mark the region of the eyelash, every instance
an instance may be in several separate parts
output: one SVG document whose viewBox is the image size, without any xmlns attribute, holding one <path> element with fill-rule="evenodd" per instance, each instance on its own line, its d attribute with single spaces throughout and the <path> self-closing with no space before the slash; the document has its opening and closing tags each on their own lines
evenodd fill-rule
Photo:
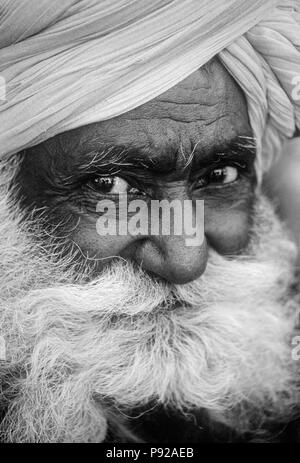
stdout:
<svg viewBox="0 0 300 463">
<path fill-rule="evenodd" d="M 226 159 L 220 159 L 205 169 L 202 169 L 200 175 L 194 176 L 194 181 L 192 182 L 194 190 L 207 189 L 218 189 L 231 187 L 239 181 L 242 176 L 249 177 L 252 170 L 248 163 L 240 164 L 242 163 Z M 107 194 L 98 192 L 91 184 L 92 181 L 98 178 L 107 178 L 120 177 L 121 179 L 126 181 L 131 189 L 136 188 L 138 192 L 134 193 L 127 192 L 127 197 L 141 198 L 150 197 L 149 193 L 146 189 L 140 190 L 138 187 L 142 181 L 141 175 L 139 176 L 138 181 L 131 174 L 130 176 L 124 175 L 123 176 L 119 169 L 117 173 L 110 172 L 109 175 L 100 173 L 85 181 L 83 185 L 95 194 L 99 194 L 102 197 L 111 199 L 118 198 L 118 194 L 107 193 Z M 206 178 L 213 173 L 214 170 L 219 169 L 224 169 L 227 167 L 232 167 L 237 169 L 237 179 L 228 183 L 220 183 L 210 184 L 208 180 L 207 185 L 199 186 L 200 180 Z"/>
<path fill-rule="evenodd" d="M 143 198 L 144 200 L 147 195 L 146 191 L 139 190 L 135 184 L 138 183 L 131 179 L 130 179 L 124 175 L 123 174 L 123 177 L 121 172 L 117 172 L 119 173 L 117 174 L 112 173 L 108 175 L 106 174 L 100 174 L 92 178 L 85 182 L 84 183 L 83 187 L 87 188 L 88 190 L 93 192 L 95 194 L 101 195 L 101 197 L 106 198 L 112 199 L 113 200 L 119 197 L 119 195 L 118 194 L 108 193 L 108 194 L 97 192 L 97 189 L 93 186 L 91 184 L 92 181 L 98 178 L 115 178 L 119 177 L 120 178 L 128 183 L 128 188 L 131 189 L 136 189 L 137 191 L 138 192 L 134 193 L 127 192 L 127 197 L 139 198 Z"/>
<path fill-rule="evenodd" d="M 192 183 L 196 184 L 210 175 L 217 169 L 224 169 L 227 167 L 232 167 L 237 169 L 238 176 L 236 180 L 227 184 L 219 184 L 209 185 L 201 186 L 197 189 L 210 188 L 223 188 L 230 187 L 235 184 L 240 180 L 242 176 L 246 177 L 250 175 L 250 169 L 248 164 L 242 164 L 238 162 L 222 160 L 222 162 L 218 161 L 213 166 L 209 166 L 203 173 L 202 169 L 201 175 L 197 176 L 197 179 Z"/>
</svg>

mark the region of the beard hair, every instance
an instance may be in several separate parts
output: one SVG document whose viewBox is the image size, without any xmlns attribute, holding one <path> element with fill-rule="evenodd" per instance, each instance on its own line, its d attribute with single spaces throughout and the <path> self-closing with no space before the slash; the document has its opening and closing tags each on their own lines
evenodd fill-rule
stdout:
<svg viewBox="0 0 300 463">
<path fill-rule="evenodd" d="M 0 401 L 7 409 L 0 430 L 3 442 L 103 442 L 110 423 L 116 423 L 123 440 L 135 438 L 122 422 L 122 417 L 127 411 L 153 403 L 171 407 L 183 413 L 204 409 L 215 419 L 244 433 L 249 432 L 257 434 L 271 422 L 289 420 L 298 411 L 299 395 L 299 377 L 291 353 L 290 341 L 295 332 L 300 306 L 289 291 L 294 277 L 295 246 L 275 214 L 270 203 L 263 196 L 257 201 L 249 246 L 242 256 L 224 257 L 210 249 L 207 269 L 200 279 L 185 285 L 171 285 L 154 279 L 129 263 L 115 261 L 94 280 L 86 282 L 88 271 L 79 272 L 70 255 L 62 256 L 53 243 L 45 249 L 35 236 L 42 233 L 38 224 L 20 221 L 21 211 L 10 214 L 7 197 L 0 204 L 1 293 L 0 300 L 1 333 L 7 342 L 7 360 L 0 365 L 1 390 Z"/>
</svg>

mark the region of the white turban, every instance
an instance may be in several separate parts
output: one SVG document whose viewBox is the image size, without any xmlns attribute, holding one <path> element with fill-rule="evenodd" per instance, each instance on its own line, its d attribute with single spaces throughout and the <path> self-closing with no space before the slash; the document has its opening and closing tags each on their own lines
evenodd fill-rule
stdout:
<svg viewBox="0 0 300 463">
<path fill-rule="evenodd" d="M 0 158 L 41 142 L 59 133 L 120 115 L 154 98 L 178 83 L 217 55 L 246 94 L 249 117 L 257 145 L 257 167 L 259 174 L 268 169 L 273 160 L 282 150 L 282 141 L 293 136 L 300 122 L 300 0 L 48 0 L 0 0 L 0 84 L 5 85 L 6 101 L 0 101 Z"/>
</svg>

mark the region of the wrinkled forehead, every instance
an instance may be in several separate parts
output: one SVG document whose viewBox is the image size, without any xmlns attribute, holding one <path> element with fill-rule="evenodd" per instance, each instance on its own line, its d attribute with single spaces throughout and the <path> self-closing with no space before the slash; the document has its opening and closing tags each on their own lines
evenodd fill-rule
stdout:
<svg viewBox="0 0 300 463">
<path fill-rule="evenodd" d="M 181 154 L 188 156 L 197 146 L 197 151 L 201 154 L 227 144 L 239 137 L 250 137 L 252 134 L 249 121 L 245 96 L 235 81 L 219 61 L 215 59 L 166 92 L 149 102 L 133 110 L 115 118 L 86 126 L 60 134 L 32 150 L 33 153 L 44 153 L 46 157 L 54 157 L 61 163 L 85 161 L 85 154 L 94 151 L 104 150 L 108 147 L 116 146 L 139 150 L 153 159 Z"/>
</svg>

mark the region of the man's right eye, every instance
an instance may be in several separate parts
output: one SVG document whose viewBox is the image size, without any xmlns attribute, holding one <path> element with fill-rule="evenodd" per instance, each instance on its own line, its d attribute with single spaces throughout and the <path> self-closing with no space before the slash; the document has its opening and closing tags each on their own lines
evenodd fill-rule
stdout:
<svg viewBox="0 0 300 463">
<path fill-rule="evenodd" d="M 88 187 L 97 192 L 104 195 L 111 195 L 134 194 L 142 194 L 138 189 L 131 187 L 129 183 L 121 177 L 113 176 L 98 176 L 88 181 Z"/>
</svg>

